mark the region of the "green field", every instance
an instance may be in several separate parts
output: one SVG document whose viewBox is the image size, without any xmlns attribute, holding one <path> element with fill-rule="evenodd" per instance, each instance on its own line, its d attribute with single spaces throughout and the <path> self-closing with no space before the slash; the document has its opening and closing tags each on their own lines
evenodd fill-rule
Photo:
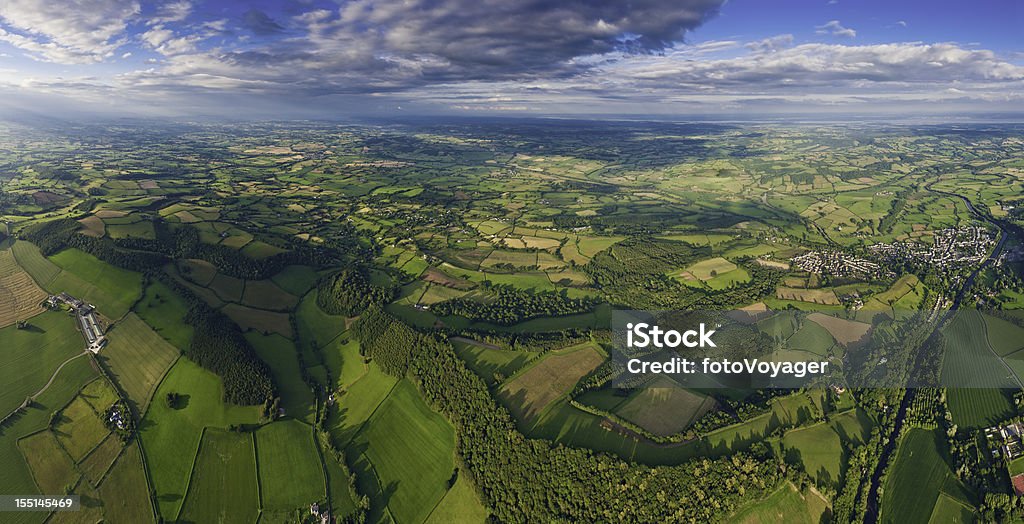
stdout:
<svg viewBox="0 0 1024 524">
<path fill-rule="evenodd" d="M 205 426 L 222 428 L 232 424 L 255 423 L 259 421 L 259 407 L 243 407 L 226 405 L 222 401 L 222 386 L 218 377 L 186 359 L 179 359 L 160 384 L 152 402 L 141 423 L 139 432 L 149 469 L 152 485 L 156 491 L 160 514 L 167 519 L 175 518 L 185 493 L 202 430 Z M 163 400 L 168 392 L 175 392 L 183 397 L 182 406 L 175 408 L 169 408 Z"/>
<path fill-rule="evenodd" d="M 268 510 L 289 509 L 307 507 L 310 503 L 326 499 L 325 477 L 311 427 L 295 420 L 283 420 L 261 427 L 255 434 L 258 466 L 263 505 Z"/>
<path fill-rule="evenodd" d="M 184 321 L 188 308 L 184 300 L 166 285 L 159 281 L 153 281 L 146 287 L 143 298 L 136 304 L 135 310 L 139 317 L 162 337 L 180 350 L 187 350 L 192 338 L 193 328 Z"/>
<path fill-rule="evenodd" d="M 870 434 L 871 422 L 860 410 L 851 410 L 842 414 L 833 416 L 830 421 L 788 431 L 779 442 L 776 449 L 783 459 L 790 463 L 800 463 L 811 478 L 819 485 L 830 485 L 839 488 L 847 457 L 846 446 L 864 444 Z"/>
<path fill-rule="evenodd" d="M 0 413 L 5 415 L 22 404 L 28 396 L 33 395 L 49 381 L 54 372 L 62 362 L 83 352 L 86 340 L 76 330 L 74 318 L 60 312 L 45 312 L 30 319 L 31 329 L 18 329 L 13 325 L 0 329 L 0 340 L 4 341 L 0 349 L 0 384 L 4 384 L 0 391 Z"/>
<path fill-rule="evenodd" d="M 363 450 L 388 493 L 385 504 L 398 522 L 422 522 L 445 494 L 454 470 L 454 431 L 444 418 L 429 409 L 420 397 L 414 385 L 406 380 L 401 380 L 369 420 L 348 450 Z M 408 447 L 415 442 L 416 453 L 408 453 Z"/>
<path fill-rule="evenodd" d="M 178 357 L 180 351 L 154 331 L 134 313 L 130 313 L 121 320 L 114 324 L 107 334 L 109 342 L 96 358 L 107 367 L 111 375 L 137 407 L 139 413 L 145 412 L 151 397 L 160 380 Z"/>
<path fill-rule="evenodd" d="M 22 241 L 17 241 L 12 247 L 12 251 L 18 263 L 25 271 L 29 273 L 40 287 L 47 289 L 47 284 L 53 280 L 61 271 L 62 269 L 41 254 L 37 246 L 28 242 Z"/>
<path fill-rule="evenodd" d="M 179 520 L 195 522 L 229 522 L 250 523 L 255 521 L 260 509 L 260 496 L 252 434 L 231 432 L 218 429 L 208 428 L 203 434 L 202 441 L 189 484 L 188 491 Z"/>
<path fill-rule="evenodd" d="M 1000 389 L 956 388 L 951 388 L 947 390 L 947 403 L 953 418 L 953 422 L 963 428 L 982 428 L 992 426 L 1014 415 L 1015 411 L 1011 401 L 1004 390 Z"/>
<path fill-rule="evenodd" d="M 62 410 L 54 425 L 53 430 L 58 440 L 71 457 L 76 463 L 80 461 L 103 441 L 109 433 L 101 417 L 82 397 L 78 397 Z"/>
<path fill-rule="evenodd" d="M 453 346 L 456 352 L 469 368 L 475 372 L 489 384 L 494 385 L 503 381 L 502 377 L 510 377 L 540 353 L 535 352 L 506 350 L 489 348 L 481 345 L 460 340 L 453 340 Z"/>
<path fill-rule="evenodd" d="M 826 500 L 816 493 L 809 490 L 801 492 L 791 482 L 786 482 L 778 489 L 765 498 L 749 506 L 745 507 L 727 519 L 727 522 L 738 524 L 772 524 L 782 522 L 788 523 L 817 524 L 831 521 L 831 511 Z"/>
<path fill-rule="evenodd" d="M 78 298 L 93 304 L 97 307 L 100 313 L 109 318 L 116 319 L 127 313 L 132 304 L 142 295 L 140 274 L 115 267 L 79 250 L 72 248 L 61 251 L 49 258 L 63 270 L 51 281 L 44 288 L 52 293 L 66 292 Z"/>
<path fill-rule="evenodd" d="M 4 471 L 0 478 L 0 493 L 22 493 L 29 494 L 42 493 L 36 486 L 28 463 L 36 458 L 26 460 L 18 445 L 18 439 L 47 428 L 51 413 L 59 409 L 71 401 L 83 386 L 96 378 L 97 374 L 87 359 L 75 359 L 62 369 L 53 385 L 37 398 L 35 403 L 20 417 L 6 424 L 0 432 L 0 471 Z M 5 515 L 5 520 L 15 524 L 42 521 L 39 514 L 18 512 Z"/>
<path fill-rule="evenodd" d="M 137 443 L 132 443 L 126 448 L 103 481 L 99 488 L 99 494 L 103 501 L 104 509 L 104 515 L 108 522 L 142 523 L 155 521 L 140 451 Z"/>
<path fill-rule="evenodd" d="M 302 265 L 291 265 L 286 267 L 280 272 L 273 276 L 271 280 L 287 292 L 297 296 L 301 296 L 307 292 L 315 283 L 318 277 L 316 273 L 311 267 Z"/>
<path fill-rule="evenodd" d="M 244 335 L 260 358 L 269 365 L 282 400 L 281 405 L 285 410 L 285 414 L 294 418 L 311 422 L 314 415 L 314 396 L 309 385 L 304 382 L 296 355 L 295 343 L 277 334 L 263 335 L 250 331 Z"/>
<path fill-rule="evenodd" d="M 41 493 L 51 494 L 64 492 L 66 487 L 75 485 L 81 475 L 76 471 L 74 462 L 57 440 L 52 431 L 41 431 L 19 441 L 18 445 L 32 473 L 33 478 Z"/>
<path fill-rule="evenodd" d="M 475 489 L 465 473 L 460 471 L 455 483 L 448 491 L 443 498 L 432 511 L 426 521 L 427 524 L 439 524 L 458 523 L 481 524 L 487 521 L 489 511 L 483 506 Z"/>
<path fill-rule="evenodd" d="M 927 523 L 942 492 L 961 501 L 967 496 L 953 474 L 947 461 L 945 450 L 945 439 L 936 431 L 915 428 L 909 430 L 901 441 L 883 486 L 884 492 L 881 498 L 881 509 L 880 522 L 907 523 L 922 522 Z"/>
</svg>

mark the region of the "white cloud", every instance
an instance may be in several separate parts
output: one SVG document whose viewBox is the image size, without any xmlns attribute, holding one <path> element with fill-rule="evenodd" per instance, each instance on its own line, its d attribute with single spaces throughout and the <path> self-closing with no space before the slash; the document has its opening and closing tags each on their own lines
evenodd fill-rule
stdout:
<svg viewBox="0 0 1024 524">
<path fill-rule="evenodd" d="M 116 49 L 125 42 L 122 37 L 129 20 L 139 14 L 140 6 L 136 0 L 3 0 L 0 5 L 0 39 L 26 51 L 34 58 L 46 61 L 65 63 L 86 63 L 97 62 L 113 56 Z"/>
<path fill-rule="evenodd" d="M 838 20 L 832 20 L 824 24 L 816 27 L 816 34 L 823 34 L 835 36 L 848 37 L 852 38 L 856 36 L 856 31 L 853 29 L 844 27 Z"/>
<path fill-rule="evenodd" d="M 186 0 L 178 0 L 180 1 L 171 2 L 161 6 L 158 10 L 156 15 L 148 21 L 148 25 L 152 25 L 165 24 L 175 22 L 179 22 L 185 20 L 192 11 L 192 5 L 190 1 Z"/>
</svg>

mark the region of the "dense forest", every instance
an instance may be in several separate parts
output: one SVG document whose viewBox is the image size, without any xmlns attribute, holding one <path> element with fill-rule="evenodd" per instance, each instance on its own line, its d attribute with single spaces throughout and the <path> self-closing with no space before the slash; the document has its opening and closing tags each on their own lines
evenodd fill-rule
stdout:
<svg viewBox="0 0 1024 524">
<path fill-rule="evenodd" d="M 349 317 L 360 314 L 370 306 L 381 305 L 391 300 L 394 294 L 394 289 L 387 287 L 372 285 L 364 267 L 349 267 L 319 280 L 317 286 L 317 305 L 326 312 L 333 315 L 343 315 Z"/>
<path fill-rule="evenodd" d="M 439 316 L 458 315 L 474 320 L 488 322 L 500 325 L 511 325 L 532 318 L 542 316 L 562 316 L 590 311 L 601 302 L 590 298 L 570 298 L 565 293 L 547 292 L 532 293 L 507 286 L 492 286 L 493 293 L 486 302 L 464 298 L 460 298 L 444 301 L 432 306 L 432 311 Z"/>
</svg>

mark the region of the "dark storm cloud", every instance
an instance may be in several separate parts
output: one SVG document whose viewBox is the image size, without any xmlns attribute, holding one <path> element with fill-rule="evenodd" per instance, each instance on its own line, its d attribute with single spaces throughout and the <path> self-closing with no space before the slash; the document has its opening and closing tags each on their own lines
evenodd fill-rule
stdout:
<svg viewBox="0 0 1024 524">
<path fill-rule="evenodd" d="M 265 13 L 255 9 L 251 9 L 243 14 L 242 19 L 243 26 L 254 34 L 261 36 L 265 36 L 270 35 L 284 31 L 284 28 L 273 19 Z"/>
</svg>

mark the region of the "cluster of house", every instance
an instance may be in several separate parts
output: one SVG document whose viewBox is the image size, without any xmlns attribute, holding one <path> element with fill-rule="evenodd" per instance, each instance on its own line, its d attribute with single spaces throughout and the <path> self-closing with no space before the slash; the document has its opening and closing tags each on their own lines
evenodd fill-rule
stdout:
<svg viewBox="0 0 1024 524">
<path fill-rule="evenodd" d="M 80 330 L 87 341 L 87 349 L 94 353 L 98 353 L 100 349 L 106 345 L 107 340 L 95 312 L 95 307 L 80 300 L 66 293 L 49 296 L 46 301 L 46 305 L 51 308 L 55 308 L 62 304 L 67 305 L 75 314 Z"/>
<path fill-rule="evenodd" d="M 981 263 L 988 257 L 995 243 L 995 237 L 985 228 L 977 226 L 956 227 L 935 231 L 933 235 L 934 243 L 930 245 L 917 242 L 880 243 L 870 246 L 870 250 L 883 257 L 896 260 L 907 260 L 924 263 L 941 268 L 954 268 Z"/>
<path fill-rule="evenodd" d="M 121 412 L 120 406 L 116 403 L 111 406 L 110 413 L 108 420 L 111 423 L 115 425 L 118 429 L 122 430 L 126 430 L 126 423 L 125 416 Z"/>
<path fill-rule="evenodd" d="M 985 428 L 985 434 L 992 450 L 993 457 L 1003 456 L 1004 460 L 1007 464 L 1016 459 L 1024 456 L 1024 443 L 1021 442 L 1024 435 L 1024 424 L 1018 422 L 1002 425 L 1004 426 Z M 1017 496 L 1024 495 L 1024 474 L 1019 474 L 1011 477 L 1011 482 Z"/>
<path fill-rule="evenodd" d="M 875 275 L 880 273 L 882 269 L 880 265 L 864 259 L 838 251 L 828 250 L 812 251 L 792 258 L 792 265 L 800 270 L 818 274 L 824 274 L 836 276 L 869 275 Z"/>
<path fill-rule="evenodd" d="M 330 521 L 330 513 L 329 509 L 325 507 L 322 509 L 318 503 L 312 503 L 310 506 L 310 514 L 322 524 L 328 524 Z"/>
</svg>

